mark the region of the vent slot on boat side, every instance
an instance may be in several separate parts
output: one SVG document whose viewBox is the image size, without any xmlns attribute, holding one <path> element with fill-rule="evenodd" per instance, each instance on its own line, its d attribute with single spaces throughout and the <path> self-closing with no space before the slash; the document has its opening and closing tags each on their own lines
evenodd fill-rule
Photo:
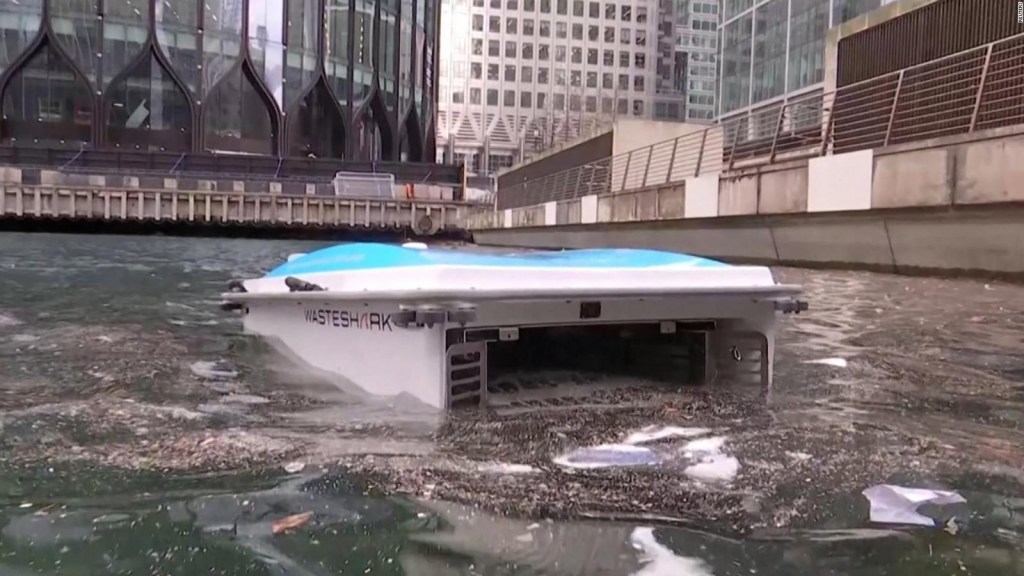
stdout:
<svg viewBox="0 0 1024 576">
<path fill-rule="evenodd" d="M 482 405 L 486 403 L 487 397 L 487 343 L 482 341 L 451 344 L 447 351 L 445 368 L 446 374 L 446 383 L 447 405 L 450 408 L 468 405 Z"/>
</svg>

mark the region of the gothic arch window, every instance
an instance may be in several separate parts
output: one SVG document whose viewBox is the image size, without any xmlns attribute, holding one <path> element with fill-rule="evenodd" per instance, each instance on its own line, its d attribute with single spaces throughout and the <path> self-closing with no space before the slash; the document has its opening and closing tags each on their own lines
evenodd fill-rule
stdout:
<svg viewBox="0 0 1024 576">
<path fill-rule="evenodd" d="M 200 66 L 203 62 L 202 53 L 199 49 L 197 32 L 198 18 L 197 6 L 195 2 L 183 1 L 166 1 L 160 0 L 155 2 L 154 16 L 157 41 L 160 49 L 167 59 L 175 72 L 194 94 L 198 94 L 198 86 L 200 74 Z"/>
<path fill-rule="evenodd" d="M 112 84 L 108 92 L 109 105 L 107 123 L 109 145 L 120 149 L 182 152 L 190 149 L 191 139 L 191 116 L 188 98 L 154 56 L 150 54 L 131 69 L 128 74 Z"/>
<path fill-rule="evenodd" d="M 422 135 L 420 131 L 420 124 L 416 117 L 415 113 L 410 113 L 406 118 L 403 128 L 402 147 L 402 156 L 399 160 L 411 162 L 419 162 L 423 161 L 423 142 Z"/>
<path fill-rule="evenodd" d="M 350 36 L 349 27 L 349 0 L 327 0 L 326 7 L 325 66 L 327 79 L 339 102 L 344 106 L 348 105 L 350 96 L 351 82 L 349 75 L 349 40 Z"/>
<path fill-rule="evenodd" d="M 97 0 L 49 0 L 49 18 L 51 27 L 60 46 L 86 77 L 93 86 L 97 85 L 98 71 L 100 61 L 98 54 L 102 52 L 101 39 L 99 35 L 99 12 Z"/>
<path fill-rule="evenodd" d="M 296 110 L 290 116 L 290 133 L 289 156 L 312 156 L 318 158 L 345 158 L 345 133 L 344 122 L 340 111 L 325 83 L 322 79 L 307 94 Z"/>
<path fill-rule="evenodd" d="M 3 96 L 3 140 L 8 143 L 20 145 L 79 148 L 90 142 L 93 119 L 93 96 L 89 87 L 72 69 L 63 57 L 47 43 L 42 45 L 30 59 L 14 72 Z"/>
<path fill-rule="evenodd" d="M 279 107 L 285 109 L 284 79 L 285 75 L 285 56 L 284 45 L 285 35 L 284 12 L 284 0 L 264 0 L 249 3 L 248 41 L 250 58 L 256 71 Z"/>
<path fill-rule="evenodd" d="M 393 160 L 393 142 L 391 128 L 388 123 L 388 117 L 386 109 L 379 95 L 374 96 L 359 114 L 359 119 L 353 132 L 357 140 L 357 147 L 360 160 L 368 161 Z"/>
<path fill-rule="evenodd" d="M 235 69 L 241 54 L 243 6 L 243 0 L 204 0 L 203 67 L 202 82 L 204 98 L 208 98 L 212 91 L 217 90 L 225 77 Z"/>
<path fill-rule="evenodd" d="M 37 36 L 41 27 L 43 6 L 43 0 L 21 0 L 17 3 L 5 0 L 0 8 L 0 17 L 4 22 L 3 29 L 0 33 L 0 74 L 4 73 L 14 62 Z"/>
<path fill-rule="evenodd" d="M 135 60 L 142 51 L 149 37 L 149 16 L 150 2 L 143 0 L 104 0 L 103 37 L 103 84 L 106 88 L 113 79 Z"/>
<path fill-rule="evenodd" d="M 312 80 L 317 70 L 318 58 L 318 39 L 322 28 L 318 0 L 289 0 L 288 5 L 287 50 L 285 76 L 287 80 L 285 84 L 285 105 L 289 110 L 295 105 Z"/>
<path fill-rule="evenodd" d="M 239 65 L 223 74 L 220 83 L 212 89 L 204 103 L 203 122 L 206 148 L 211 151 L 274 155 L 276 151 L 276 136 L 270 109 L 254 86 L 243 66 Z"/>
</svg>

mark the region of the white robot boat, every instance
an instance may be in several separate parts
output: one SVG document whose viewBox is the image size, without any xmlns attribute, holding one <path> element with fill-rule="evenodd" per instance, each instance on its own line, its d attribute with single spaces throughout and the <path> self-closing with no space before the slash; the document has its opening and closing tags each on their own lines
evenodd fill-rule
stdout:
<svg viewBox="0 0 1024 576">
<path fill-rule="evenodd" d="M 722 379 L 753 380 L 769 391 L 772 379 L 776 314 L 806 311 L 799 286 L 777 284 L 768 267 L 736 266 L 690 255 L 636 249 L 603 249 L 495 254 L 403 244 L 352 243 L 296 255 L 261 278 L 232 282 L 225 306 L 242 312 L 245 330 L 265 338 L 289 355 L 329 374 L 343 390 L 388 396 L 408 394 L 439 410 L 463 404 L 486 404 L 498 399 L 497 376 L 529 366 L 550 370 L 586 371 L 635 376 L 676 385 L 699 384 Z"/>
</svg>

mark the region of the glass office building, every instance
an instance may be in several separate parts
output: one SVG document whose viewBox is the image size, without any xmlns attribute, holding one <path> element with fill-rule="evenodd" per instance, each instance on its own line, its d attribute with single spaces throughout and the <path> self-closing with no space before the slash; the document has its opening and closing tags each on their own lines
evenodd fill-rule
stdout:
<svg viewBox="0 0 1024 576">
<path fill-rule="evenodd" d="M 889 3 L 894 0 L 755 0 L 724 0 L 719 43 L 720 82 L 718 103 L 720 116 L 725 117 L 755 109 L 795 94 L 807 93 L 821 88 L 824 76 L 825 34 L 829 28 Z"/>
<path fill-rule="evenodd" d="M 0 145 L 175 152 L 214 152 L 369 160 L 433 160 L 437 0 L 1 0 L 0 5 Z"/>
</svg>

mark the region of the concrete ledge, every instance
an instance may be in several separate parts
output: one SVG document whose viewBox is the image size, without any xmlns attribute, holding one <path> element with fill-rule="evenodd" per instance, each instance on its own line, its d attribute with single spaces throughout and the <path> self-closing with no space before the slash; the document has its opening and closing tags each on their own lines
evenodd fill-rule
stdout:
<svg viewBox="0 0 1024 576">
<path fill-rule="evenodd" d="M 684 252 L 731 261 L 787 265 L 856 268 L 906 273 L 933 272 L 1005 276 L 1024 279 L 1024 202 L 997 206 L 932 209 L 927 208 L 862 212 L 692 219 L 474 231 L 475 242 L 485 245 L 550 248 L 624 247 L 661 249 Z"/>
</svg>

